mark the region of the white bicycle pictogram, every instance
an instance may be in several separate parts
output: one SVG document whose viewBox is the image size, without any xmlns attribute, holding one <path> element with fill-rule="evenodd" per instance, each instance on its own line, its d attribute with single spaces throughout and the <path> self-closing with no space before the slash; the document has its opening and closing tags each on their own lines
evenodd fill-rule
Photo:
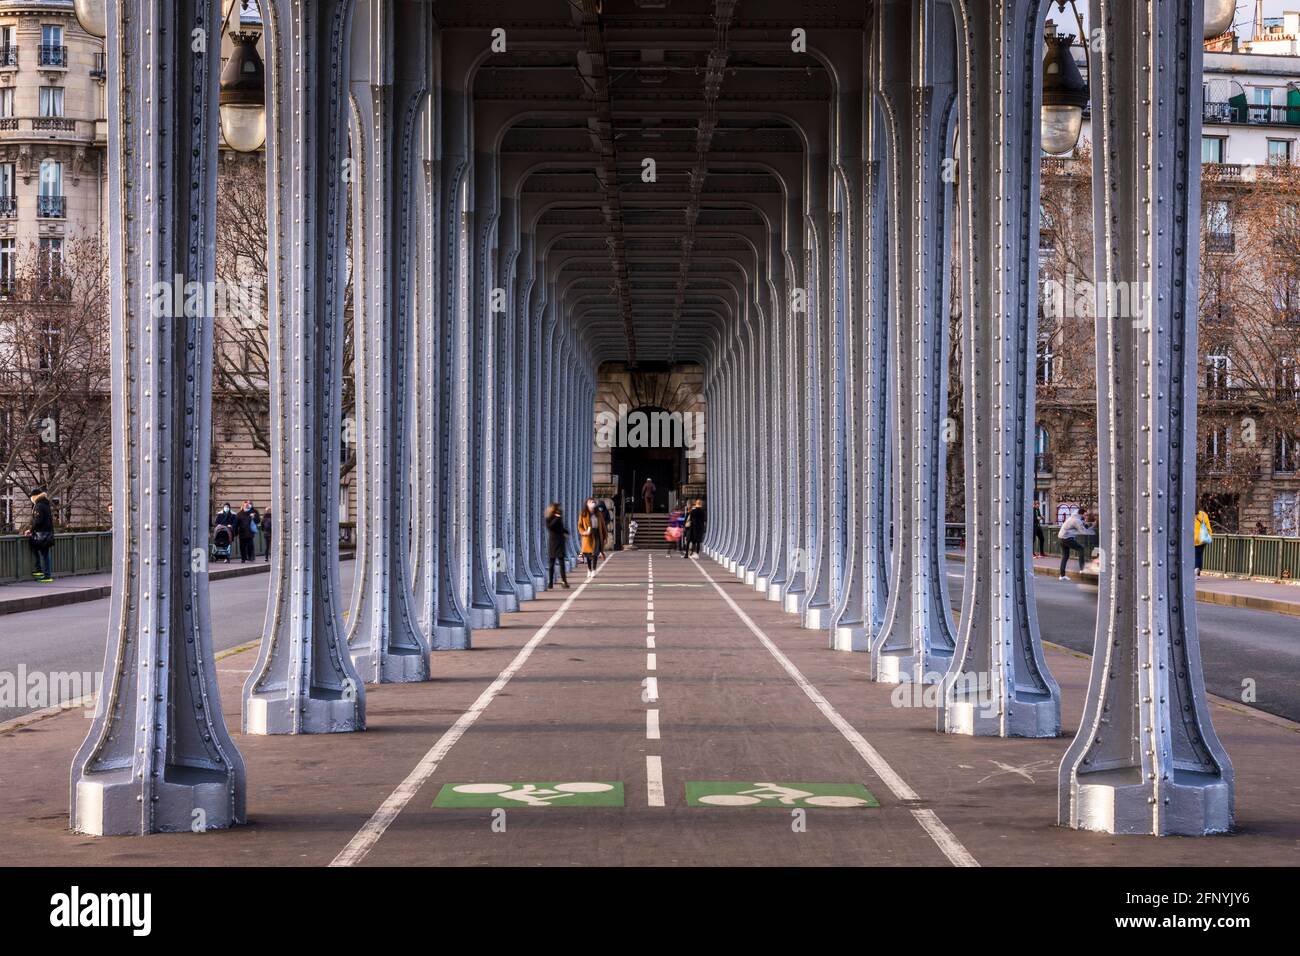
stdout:
<svg viewBox="0 0 1300 956">
<path fill-rule="evenodd" d="M 519 802 L 531 806 L 550 806 L 561 799 L 582 794 L 604 793 L 614 790 L 613 785 L 597 782 L 567 782 L 556 784 L 551 788 L 541 788 L 534 784 L 524 784 L 517 786 L 509 784 L 490 783 L 458 785 L 452 788 L 453 792 L 462 794 L 497 795 L 504 799 Z"/>
<path fill-rule="evenodd" d="M 867 801 L 858 797 L 843 795 L 816 795 L 811 792 L 767 782 L 755 782 L 754 788 L 733 794 L 709 794 L 698 798 L 699 803 L 716 806 L 748 806 L 774 801 L 785 806 L 794 806 L 800 803 L 810 806 L 843 808 L 869 805 Z"/>
</svg>

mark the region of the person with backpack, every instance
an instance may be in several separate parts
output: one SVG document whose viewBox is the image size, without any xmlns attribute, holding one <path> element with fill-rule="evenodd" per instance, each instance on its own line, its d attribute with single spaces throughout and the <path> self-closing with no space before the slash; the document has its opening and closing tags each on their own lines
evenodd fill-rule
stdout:
<svg viewBox="0 0 1300 956">
<path fill-rule="evenodd" d="M 1203 509 L 1197 511 L 1194 519 L 1193 532 L 1193 538 L 1195 557 L 1194 563 L 1196 577 L 1201 575 L 1204 551 L 1207 545 L 1212 542 L 1212 531 L 1209 516 Z"/>
<path fill-rule="evenodd" d="M 1087 510 L 1081 507 L 1078 512 L 1067 517 L 1058 531 L 1058 538 L 1061 547 L 1060 580 L 1067 580 L 1066 570 L 1071 551 L 1077 549 L 1080 572 L 1084 571 L 1085 561 L 1085 546 L 1078 538 L 1092 534 L 1092 529 L 1086 524 Z"/>
<path fill-rule="evenodd" d="M 28 528 L 25 532 L 33 557 L 33 577 L 37 582 L 46 583 L 54 580 L 51 573 L 50 551 L 54 543 L 54 525 L 52 507 L 45 489 L 41 488 L 33 488 L 28 495 L 32 504 L 32 514 Z"/>
</svg>

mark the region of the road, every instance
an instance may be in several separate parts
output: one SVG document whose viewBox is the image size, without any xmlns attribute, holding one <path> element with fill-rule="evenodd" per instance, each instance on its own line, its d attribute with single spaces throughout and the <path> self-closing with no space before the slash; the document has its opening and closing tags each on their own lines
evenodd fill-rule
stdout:
<svg viewBox="0 0 1300 956">
<path fill-rule="evenodd" d="M 1300 722 L 1300 620 L 1282 615 L 1199 603 L 1197 609 L 1207 687 L 1212 693 L 1238 701 L 1251 685 L 1257 698 L 1246 703 L 1273 714 Z M 18 675 L 21 664 L 27 673 L 98 673 L 102 670 L 108 599 L 0 617 L 0 675 Z M 1071 581 L 1063 582 L 1038 575 L 1035 590 L 1043 639 L 1085 653 L 1091 653 L 1096 613 L 1096 590 Z M 258 638 L 265 610 L 267 577 L 259 575 L 212 582 L 215 648 L 220 651 Z M 32 700 L 30 706 L 0 707 L 0 723 L 47 705 L 44 700 Z M 948 577 L 953 609 L 960 607 L 961 568 L 950 566 Z M 351 594 L 353 562 L 340 563 L 342 588 Z"/>
</svg>

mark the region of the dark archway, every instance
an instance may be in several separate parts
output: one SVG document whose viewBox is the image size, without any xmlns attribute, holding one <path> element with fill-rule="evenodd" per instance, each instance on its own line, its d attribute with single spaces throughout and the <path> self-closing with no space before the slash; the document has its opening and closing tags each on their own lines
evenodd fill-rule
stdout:
<svg viewBox="0 0 1300 956">
<path fill-rule="evenodd" d="M 655 484 L 654 511 L 665 513 L 688 479 L 686 450 L 687 442 L 680 415 L 658 406 L 641 406 L 632 410 L 620 419 L 617 440 L 611 450 L 611 466 L 626 503 L 628 498 L 634 499 L 630 505 L 638 512 L 643 512 L 642 487 L 647 477 Z"/>
</svg>

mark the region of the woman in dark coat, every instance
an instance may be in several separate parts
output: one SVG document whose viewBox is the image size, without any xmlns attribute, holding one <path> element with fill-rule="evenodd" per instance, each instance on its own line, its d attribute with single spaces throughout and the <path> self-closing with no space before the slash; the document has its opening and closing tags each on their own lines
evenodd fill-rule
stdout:
<svg viewBox="0 0 1300 956">
<path fill-rule="evenodd" d="M 547 508 L 545 514 L 545 524 L 549 539 L 548 554 L 548 589 L 553 588 L 555 567 L 558 561 L 562 583 L 565 588 L 569 588 L 565 566 L 565 540 L 569 533 L 564 524 L 560 505 L 554 501 Z"/>
<path fill-rule="evenodd" d="M 684 557 L 698 556 L 705 534 L 705 527 L 706 517 L 702 499 L 696 499 L 687 513 L 685 530 L 686 542 Z"/>
<path fill-rule="evenodd" d="M 33 556 L 33 576 L 36 581 L 44 583 L 52 581 L 49 552 L 54 542 L 54 528 L 52 508 L 48 496 L 43 488 L 35 488 L 30 492 L 29 497 L 32 503 L 32 515 L 29 526 L 25 533 Z"/>
</svg>

